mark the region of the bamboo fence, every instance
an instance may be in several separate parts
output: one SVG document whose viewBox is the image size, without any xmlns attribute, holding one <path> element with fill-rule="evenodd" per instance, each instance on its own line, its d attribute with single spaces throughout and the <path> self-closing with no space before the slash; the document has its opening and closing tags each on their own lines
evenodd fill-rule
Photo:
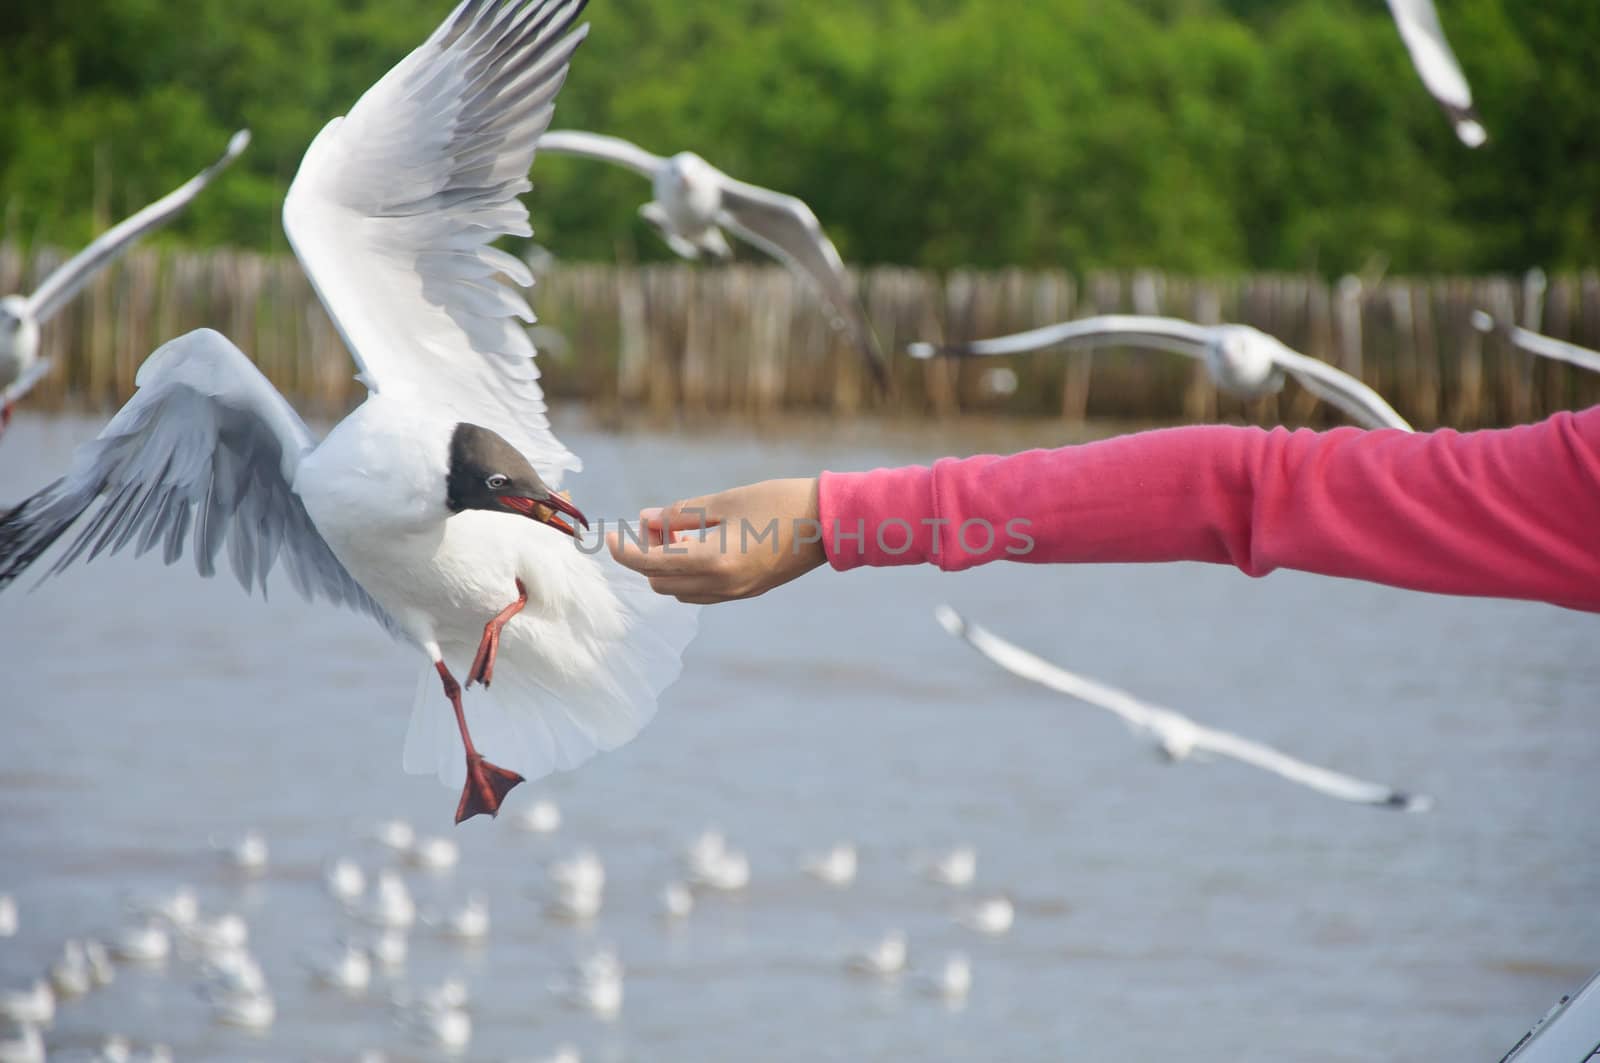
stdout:
<svg viewBox="0 0 1600 1063">
<path fill-rule="evenodd" d="M 552 396 L 679 416 L 759 416 L 779 411 L 950 416 L 968 412 L 1160 423 L 1216 420 L 1323 425 L 1340 423 L 1340 416 L 1291 383 L 1278 395 L 1245 403 L 1217 393 L 1198 363 L 1161 352 L 1113 348 L 953 363 L 912 361 L 900 352 L 913 339 L 985 338 L 1095 313 L 1132 312 L 1251 324 L 1363 378 L 1418 427 L 1470 428 L 1520 422 L 1600 402 L 1600 376 L 1527 355 L 1470 327 L 1475 308 L 1584 345 L 1600 348 L 1600 275 L 1392 278 L 1373 283 L 1283 275 L 1198 280 L 1145 271 L 1080 277 L 1054 271 L 934 272 L 878 267 L 860 274 L 862 296 L 893 364 L 894 388 L 886 399 L 873 393 L 855 352 L 831 326 L 814 290 L 779 267 L 702 268 L 676 264 L 637 267 L 565 265 L 540 278 L 533 292 L 544 385 Z M 130 395 L 139 363 L 164 341 L 201 325 L 224 331 L 303 411 L 324 417 L 352 407 L 364 394 L 349 358 L 294 258 L 225 250 L 199 252 L 135 249 L 43 327 L 43 349 L 59 366 L 28 400 L 30 407 L 114 406 Z M 64 258 L 60 252 L 0 246 L 0 292 L 27 290 Z"/>
</svg>

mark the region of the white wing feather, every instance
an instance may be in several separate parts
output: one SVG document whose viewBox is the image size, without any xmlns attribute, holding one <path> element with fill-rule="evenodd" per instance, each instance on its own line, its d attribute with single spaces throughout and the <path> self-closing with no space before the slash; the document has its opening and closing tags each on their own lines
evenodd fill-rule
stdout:
<svg viewBox="0 0 1600 1063">
<path fill-rule="evenodd" d="M 1203 358 L 1210 333 L 1206 327 L 1179 319 L 1139 315 L 1098 315 L 1043 327 L 997 338 L 945 344 L 913 343 L 906 348 L 912 357 L 926 359 L 938 356 L 1000 356 L 1031 352 L 1062 345 L 1105 345 L 1118 344 L 1152 347 L 1195 358 Z"/>
<path fill-rule="evenodd" d="M 1430 799 L 1314 766 L 1257 742 L 1199 724 L 1175 711 L 1142 701 L 1131 694 L 1075 674 L 1030 653 L 968 621 L 947 605 L 936 608 L 936 618 L 949 633 L 962 639 L 995 664 L 1017 676 L 1109 711 L 1160 743 L 1171 736 L 1185 751 L 1204 751 L 1236 759 L 1341 800 L 1420 812 L 1431 806 Z"/>
<path fill-rule="evenodd" d="M 543 150 L 612 163 L 632 170 L 650 179 L 665 160 L 626 140 L 613 136 L 577 131 L 549 131 L 539 138 L 538 147 Z"/>
<path fill-rule="evenodd" d="M 588 27 L 567 33 L 584 0 L 465 0 L 435 33 L 364 94 L 346 117 L 329 122 L 310 147 L 285 201 L 284 224 L 292 245 L 372 390 L 388 395 L 413 395 L 499 434 L 520 450 L 552 486 L 581 463 L 550 431 L 531 342 L 521 324 L 534 318 L 522 295 L 496 278 L 501 273 L 525 287 L 533 282 L 525 263 L 490 246 L 501 235 L 531 236 L 527 210 L 517 197 L 531 187 L 526 176 L 574 52 Z"/>
<path fill-rule="evenodd" d="M 0 393 L 0 406 L 7 405 L 21 400 L 49 372 L 53 365 L 52 359 L 40 358 L 34 362 Z"/>
<path fill-rule="evenodd" d="M 1452 120 L 1458 137 L 1466 146 L 1475 148 L 1486 142 L 1487 134 L 1473 108 L 1470 88 L 1458 61 L 1448 43 L 1432 0 L 1386 0 L 1417 73 L 1427 89 Z"/>
<path fill-rule="evenodd" d="M 1301 385 L 1321 399 L 1339 408 L 1360 424 L 1368 428 L 1393 428 L 1408 432 L 1414 431 L 1413 427 L 1372 388 L 1329 363 L 1293 351 L 1280 343 L 1275 345 L 1273 361 L 1292 374 Z"/>
</svg>

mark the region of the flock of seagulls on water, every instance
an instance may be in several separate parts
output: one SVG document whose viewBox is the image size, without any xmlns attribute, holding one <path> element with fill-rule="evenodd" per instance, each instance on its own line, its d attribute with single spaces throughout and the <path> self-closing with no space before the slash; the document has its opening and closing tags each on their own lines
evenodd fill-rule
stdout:
<svg viewBox="0 0 1600 1063">
<path fill-rule="evenodd" d="M 361 831 L 368 869 L 356 855 L 340 854 L 326 860 L 320 882 L 342 927 L 331 947 L 319 953 L 302 952 L 290 967 L 269 973 L 254 950 L 250 923 L 236 910 L 208 910 L 193 885 L 176 885 L 160 895 L 122 902 L 122 927 L 100 938 L 78 937 L 63 942 L 58 958 L 28 984 L 0 990 L 0 1063 L 35 1063 L 46 1058 L 45 1034 L 74 1002 L 115 983 L 120 968 L 186 983 L 204 1003 L 215 1026 L 258 1036 L 272 1030 L 280 1015 L 274 984 L 290 978 L 339 999 L 385 1003 L 396 1040 L 457 1056 L 469 1048 L 474 1037 L 472 991 L 465 979 L 452 975 L 435 985 L 416 985 L 407 976 L 411 937 L 422 933 L 446 947 L 479 945 L 490 936 L 489 902 L 482 894 L 468 891 L 463 902 L 431 914 L 418 910 L 406 872 L 449 876 L 457 863 L 418 855 L 439 848 L 403 820 L 388 820 Z M 974 985 L 974 963 L 965 950 L 924 959 L 914 953 L 905 930 L 891 926 L 876 939 L 838 950 L 834 960 L 841 975 L 905 985 L 956 1010 L 964 1005 Z M 750 861 L 719 829 L 709 827 L 684 845 L 677 858 L 681 876 L 664 885 L 658 916 L 669 933 L 690 918 L 697 898 L 743 893 L 751 882 Z M 1001 938 L 1012 930 L 1017 908 L 1005 894 L 973 895 L 978 852 L 968 844 L 912 857 L 906 871 L 952 892 L 951 922 L 981 938 Z M 626 966 L 614 945 L 597 942 L 545 986 L 549 999 L 605 1022 L 615 1021 L 625 1009 Z M 556 899 L 591 898 L 545 916 L 592 926 L 602 907 L 608 876 L 601 856 L 588 847 L 546 865 L 546 877 Z M 848 890 L 857 879 L 859 853 L 853 842 L 797 857 L 792 872 L 817 880 L 817 889 Z M 211 846 L 234 883 L 247 884 L 272 872 L 267 842 L 257 831 Z M 101 1031 L 98 1050 L 82 1057 L 101 1063 L 163 1063 L 176 1057 L 168 1044 L 137 1045 L 121 1032 Z M 529 834 L 555 835 L 560 810 L 542 797 L 510 821 Z M 0 939 L 18 936 L 26 922 L 14 896 L 0 893 Z M 568 1042 L 543 1059 L 579 1063 L 581 1052 Z M 362 1063 L 381 1063 L 387 1056 L 382 1046 L 361 1052 Z"/>
</svg>

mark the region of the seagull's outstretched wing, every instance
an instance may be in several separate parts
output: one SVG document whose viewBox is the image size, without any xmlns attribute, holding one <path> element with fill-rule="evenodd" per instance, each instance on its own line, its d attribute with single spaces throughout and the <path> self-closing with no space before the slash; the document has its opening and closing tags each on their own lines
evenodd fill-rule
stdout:
<svg viewBox="0 0 1600 1063">
<path fill-rule="evenodd" d="M 1483 311 L 1475 311 L 1472 316 L 1472 325 L 1481 332 L 1501 331 L 1517 347 L 1532 354 L 1569 363 L 1591 371 L 1600 372 L 1600 352 L 1579 345 L 1556 339 L 1528 329 L 1499 322 Z"/>
<path fill-rule="evenodd" d="M 77 293 L 96 273 L 123 253 L 142 236 L 168 221 L 191 202 L 246 149 L 251 139 L 249 130 L 240 130 L 231 137 L 224 153 L 217 161 L 173 191 L 106 231 L 50 275 L 28 298 L 29 310 L 37 321 L 47 320 Z"/>
<path fill-rule="evenodd" d="M 1140 315 L 1099 315 L 985 340 L 940 344 L 921 342 L 910 344 L 906 350 L 914 358 L 996 356 L 1026 353 L 1058 346 L 1124 345 L 1156 348 L 1195 358 L 1204 357 L 1209 333 L 1206 327 L 1179 319 Z"/>
<path fill-rule="evenodd" d="M 1357 422 L 1367 428 L 1393 428 L 1408 432 L 1414 431 L 1413 427 L 1403 418 L 1371 387 L 1327 362 L 1298 353 L 1279 343 L 1274 343 L 1273 361 L 1293 375 L 1300 384 L 1319 398 L 1339 408 Z"/>
<path fill-rule="evenodd" d="M 863 356 L 879 388 L 888 386 L 888 370 L 881 348 L 840 255 L 813 212 L 802 200 L 721 175 L 723 209 L 717 222 L 817 283 L 830 307 L 836 327 L 845 329 Z"/>
<path fill-rule="evenodd" d="M 23 373 L 0 393 L 0 407 L 19 401 L 49 372 L 53 364 L 50 359 L 40 358 L 29 366 Z"/>
<path fill-rule="evenodd" d="M 1114 713 L 1141 732 L 1164 744 L 1170 736 L 1186 751 L 1195 750 L 1231 757 L 1342 800 L 1410 811 L 1423 811 L 1432 806 L 1430 799 L 1316 767 L 1248 739 L 1198 724 L 1183 715 L 1141 700 L 1128 693 L 1075 674 L 1034 655 L 969 622 L 948 606 L 937 607 L 935 616 L 946 630 L 967 642 L 995 664 L 1018 676 Z"/>
<path fill-rule="evenodd" d="M 1426 88 L 1448 115 L 1461 142 L 1472 149 L 1488 141 L 1487 133 L 1473 107 L 1470 87 L 1445 36 L 1432 0 L 1386 0 L 1415 68 Z"/>
<path fill-rule="evenodd" d="M 55 575 L 86 554 L 86 560 L 133 545 L 140 555 L 161 544 L 166 563 L 178 561 L 189 542 L 200 575 L 212 576 L 225 540 L 233 572 L 247 592 L 259 584 L 265 593 L 267 576 L 280 560 L 299 593 L 365 611 L 392 628 L 390 620 L 339 563 L 291 488 L 300 460 L 315 444 L 302 420 L 241 351 L 220 334 L 203 328 L 165 344 L 147 359 L 135 378 L 139 389 L 96 438 L 77 449 L 69 473 L 0 517 L 0 589 L 9 584 L 48 550 L 99 498 L 101 506 L 47 573 Z"/>
<path fill-rule="evenodd" d="M 607 162 L 628 168 L 648 178 L 652 177 L 665 160 L 627 141 L 617 137 L 580 131 L 549 131 L 539 138 L 537 147 L 542 150 Z"/>
<path fill-rule="evenodd" d="M 533 280 L 524 262 L 491 246 L 502 235 L 531 236 L 527 210 L 517 197 L 531 187 L 527 177 L 538 139 L 547 126 L 571 57 L 588 28 L 568 32 L 586 0 L 464 0 L 429 39 L 368 90 L 345 117 L 330 121 L 308 150 L 286 199 L 283 218 L 290 241 L 371 389 L 384 395 L 411 396 L 498 433 L 524 454 L 551 485 L 581 464 L 550 431 L 532 345 L 521 323 L 534 318 L 521 293 L 497 280 L 500 273 L 525 287 Z"/>
</svg>

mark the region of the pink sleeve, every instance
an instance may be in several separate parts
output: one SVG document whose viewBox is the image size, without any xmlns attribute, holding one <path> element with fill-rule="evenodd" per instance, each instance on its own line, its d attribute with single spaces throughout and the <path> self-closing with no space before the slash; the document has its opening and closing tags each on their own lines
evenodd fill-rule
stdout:
<svg viewBox="0 0 1600 1063">
<path fill-rule="evenodd" d="M 1540 600 L 1600 613 L 1600 406 L 1580 413 L 1560 413 L 1539 424 L 1465 434 L 1444 430 L 1426 434 L 1340 429 L 1323 433 L 1211 426 L 1154 431 L 1053 450 L 939 461 L 933 466 L 821 475 L 819 505 L 828 560 L 836 569 L 922 563 L 956 571 L 998 559 L 1039 563 L 1198 561 L 1230 564 L 1253 576 L 1290 568 L 1440 593 Z"/>
</svg>

